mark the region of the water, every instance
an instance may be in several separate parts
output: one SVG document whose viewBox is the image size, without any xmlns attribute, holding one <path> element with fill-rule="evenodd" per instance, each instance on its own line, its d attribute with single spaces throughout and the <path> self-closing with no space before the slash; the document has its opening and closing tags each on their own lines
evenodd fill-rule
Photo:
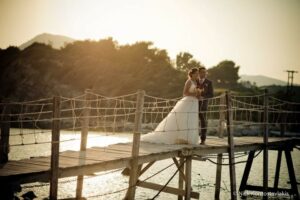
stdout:
<svg viewBox="0 0 300 200">
<path fill-rule="evenodd" d="M 128 177 L 121 174 L 121 170 L 113 170 L 112 173 L 104 172 L 99 173 L 86 177 L 84 181 L 83 192 L 83 196 L 89 199 L 121 199 L 125 196 L 126 190 L 116 193 L 108 195 L 101 195 L 111 193 L 124 189 L 128 187 Z M 192 161 L 192 185 L 193 191 L 200 193 L 200 199 L 214 199 L 214 185 L 215 181 L 216 165 L 209 162 Z M 41 144 L 18 146 L 12 146 L 10 150 L 9 159 L 14 160 L 22 159 L 37 156 L 41 156 L 50 155 L 50 143 L 45 144 Z M 10 136 L 10 145 L 23 143 L 26 144 L 30 143 L 50 141 L 51 137 L 50 131 L 36 131 L 36 134 L 27 134 L 32 132 L 32 130 L 11 129 L 11 134 L 16 136 Z M 132 138 L 132 134 L 120 134 L 108 135 L 95 132 L 89 132 L 88 147 L 97 146 L 105 146 L 116 143 L 125 142 L 129 142 Z M 71 150 L 79 150 L 80 144 L 80 134 L 77 132 L 65 131 L 61 131 L 61 140 L 71 140 L 73 141 L 62 142 L 60 146 L 60 151 Z M 64 178 L 59 180 L 58 198 L 68 198 L 75 197 L 76 185 L 75 177 Z M 254 185 L 262 185 L 262 152 L 254 161 L 249 177 L 248 183 Z M 49 193 L 49 185 L 44 183 L 22 184 L 23 190 L 17 195 L 20 196 L 26 192 L 31 190 L 35 192 L 39 199 L 47 198 Z M 229 171 L 228 166 L 223 166 L 222 170 L 221 199 L 230 199 L 230 192 Z M 177 169 L 173 164 L 172 166 L 158 175 L 148 180 L 148 181 L 161 184 L 165 184 Z M 139 179 L 144 180 L 155 173 L 168 166 L 174 162 L 170 159 L 157 162 L 145 173 Z M 276 151 L 269 151 L 269 186 L 273 185 L 277 155 Z M 283 157 L 282 162 L 279 187 L 289 188 L 291 186 L 286 183 L 289 179 L 285 159 Z M 156 195 L 157 191 L 137 187 L 136 193 L 136 199 L 150 199 Z M 292 155 L 296 175 L 299 183 L 300 175 L 300 150 L 293 150 Z M 245 164 L 236 164 L 237 190 L 241 180 Z M 171 194 L 161 193 L 157 199 L 163 199 L 174 200 L 178 197 Z M 167 186 L 177 187 L 178 183 L 177 175 Z M 236 159 L 236 161 L 241 161 L 246 160 L 247 155 Z M 248 199 L 261 199 L 260 196 L 248 197 Z M 283 195 L 278 199 L 291 199 L 287 196 Z M 23 139 L 19 135 L 23 133 Z"/>
</svg>

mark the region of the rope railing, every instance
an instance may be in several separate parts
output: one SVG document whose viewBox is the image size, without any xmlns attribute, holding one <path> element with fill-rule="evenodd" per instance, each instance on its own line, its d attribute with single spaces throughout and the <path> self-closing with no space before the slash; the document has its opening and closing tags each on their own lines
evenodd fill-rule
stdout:
<svg viewBox="0 0 300 200">
<path fill-rule="evenodd" d="M 272 100 L 286 104 L 295 105 L 300 105 L 300 102 L 294 102 L 282 100 L 272 96 L 270 96 L 271 101 Z"/>
<path fill-rule="evenodd" d="M 60 120 L 63 131 L 82 129 L 81 122 L 85 119 L 89 120 L 88 128 L 91 129 L 106 132 L 106 135 L 111 135 L 117 132 L 131 132 L 133 127 L 136 104 L 136 97 L 137 93 L 114 97 L 108 97 L 98 94 L 91 90 L 85 94 L 70 98 L 61 96 L 61 101 L 60 118 L 52 118 L 52 105 L 51 98 L 40 99 L 33 101 L 16 102 L 0 103 L 0 117 L 3 122 L 11 123 L 11 126 L 21 129 L 31 128 L 33 131 L 24 133 L 21 130 L 19 134 L 10 135 L 14 137 L 30 135 L 34 135 L 35 139 L 39 137 L 41 133 L 52 132 L 45 129 L 51 129 L 51 123 L 55 120 Z M 263 100 L 264 94 L 244 96 L 231 95 L 231 107 L 229 110 L 232 114 L 232 119 L 233 123 L 229 126 L 237 128 L 244 126 L 260 126 L 266 124 L 276 127 L 278 125 L 283 124 L 287 126 L 300 126 L 300 114 L 299 103 L 285 101 L 269 96 L 270 102 L 268 106 L 269 122 L 262 122 L 264 110 Z M 181 98 L 168 99 L 149 95 L 145 95 L 144 100 L 143 111 L 142 132 L 151 132 L 172 110 L 176 104 Z M 204 111 L 207 123 L 208 132 L 216 133 L 217 130 L 221 128 L 225 129 L 224 124 L 220 123 L 222 114 L 228 111 L 224 99 L 224 94 L 208 99 L 203 99 L 208 101 L 208 108 Z M 186 113 L 195 113 L 199 111 L 185 112 L 177 111 L 176 114 L 180 115 Z M 91 114 L 83 116 L 83 113 L 87 108 Z M 5 112 L 8 105 L 11 109 L 10 113 Z M 187 131 L 195 129 L 180 129 L 180 131 Z M 29 145 L 38 144 L 37 140 Z M 88 107 L 84 103 L 89 102 Z M 24 142 L 18 145 L 26 145 Z M 289 120 L 282 120 L 287 117 Z M 86 95 L 90 95 L 87 100 Z M 174 131 L 179 131 L 175 127 Z"/>
</svg>

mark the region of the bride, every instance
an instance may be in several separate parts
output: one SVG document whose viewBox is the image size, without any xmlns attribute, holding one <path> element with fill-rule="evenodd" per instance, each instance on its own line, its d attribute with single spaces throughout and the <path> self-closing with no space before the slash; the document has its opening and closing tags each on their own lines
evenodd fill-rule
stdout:
<svg viewBox="0 0 300 200">
<path fill-rule="evenodd" d="M 183 94 L 184 97 L 180 100 L 179 100 L 171 111 L 158 125 L 155 130 L 141 137 L 141 141 L 149 142 L 153 143 L 174 144 L 198 144 L 199 137 L 199 133 L 198 106 L 198 97 L 201 91 L 197 89 L 198 69 L 193 67 L 188 73 L 188 79 L 185 83 Z"/>
</svg>

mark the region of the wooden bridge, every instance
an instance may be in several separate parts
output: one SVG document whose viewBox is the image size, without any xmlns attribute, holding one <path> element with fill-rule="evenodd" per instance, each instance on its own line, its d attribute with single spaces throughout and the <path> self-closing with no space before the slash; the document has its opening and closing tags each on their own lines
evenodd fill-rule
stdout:
<svg viewBox="0 0 300 200">
<path fill-rule="evenodd" d="M 135 105 L 135 111 L 133 137 L 133 141 L 128 143 L 121 143 L 110 145 L 106 147 L 98 147 L 86 148 L 89 125 L 91 106 L 89 101 L 85 101 L 85 106 L 81 118 L 81 146 L 80 151 L 71 151 L 59 152 L 61 115 L 61 98 L 53 97 L 52 117 L 52 128 L 51 155 L 44 157 L 34 157 L 29 159 L 15 160 L 6 160 L 8 152 L 9 125 L 11 121 L 6 118 L 13 115 L 3 115 L 1 126 L 1 158 L 2 162 L 0 170 L 1 193 L 6 195 L 8 199 L 14 192 L 9 190 L 11 185 L 38 182 L 50 182 L 50 199 L 57 199 L 58 179 L 66 177 L 77 176 L 77 184 L 76 199 L 80 199 L 82 195 L 84 176 L 92 173 L 114 169 L 125 168 L 129 169 L 129 185 L 127 189 L 126 199 L 134 199 L 136 186 L 173 194 L 178 196 L 178 199 L 191 199 L 189 198 L 199 199 L 199 193 L 195 192 L 191 190 L 191 179 L 192 161 L 205 161 L 207 155 L 216 154 L 217 156 L 215 199 L 219 199 L 221 180 L 222 158 L 224 153 L 229 155 L 229 167 L 231 188 L 231 198 L 236 200 L 238 196 L 245 196 L 245 190 L 251 190 L 265 192 L 263 196 L 264 200 L 268 198 L 268 193 L 286 192 L 295 199 L 299 199 L 299 195 L 295 173 L 292 158 L 290 152 L 296 147 L 300 145 L 300 139 L 287 137 L 268 137 L 268 123 L 263 123 L 263 137 L 234 137 L 232 129 L 232 116 L 230 100 L 230 94 L 225 95 L 225 103 L 224 115 L 227 125 L 226 127 L 227 137 L 223 138 L 223 131 L 220 129 L 218 137 L 208 137 L 206 145 L 197 145 L 179 144 L 173 145 L 157 144 L 142 142 L 140 140 L 142 120 L 145 107 L 144 101 L 145 97 L 143 92 L 137 93 L 137 102 Z M 178 170 L 177 170 L 179 177 L 178 188 L 171 187 L 138 179 L 146 171 L 156 162 L 165 159 L 172 159 Z M 256 152 L 260 153 L 263 150 L 263 186 L 256 186 L 247 184 L 249 174 Z M 234 154 L 238 152 L 249 152 L 248 157 L 238 193 L 236 187 L 235 162 L 235 158 Z M 274 187 L 268 187 L 268 150 L 273 150 L 278 151 L 278 156 L 274 183 Z M 278 188 L 279 175 L 281 163 L 282 152 L 285 153 L 291 188 Z M 264 104 L 264 121 L 268 122 L 268 105 Z"/>
</svg>

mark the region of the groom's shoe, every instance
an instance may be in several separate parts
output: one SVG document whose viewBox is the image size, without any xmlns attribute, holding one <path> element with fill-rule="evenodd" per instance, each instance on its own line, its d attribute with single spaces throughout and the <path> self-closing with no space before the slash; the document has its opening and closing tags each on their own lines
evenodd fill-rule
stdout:
<svg viewBox="0 0 300 200">
<path fill-rule="evenodd" d="M 200 145 L 205 145 L 205 141 L 201 141 Z"/>
</svg>

